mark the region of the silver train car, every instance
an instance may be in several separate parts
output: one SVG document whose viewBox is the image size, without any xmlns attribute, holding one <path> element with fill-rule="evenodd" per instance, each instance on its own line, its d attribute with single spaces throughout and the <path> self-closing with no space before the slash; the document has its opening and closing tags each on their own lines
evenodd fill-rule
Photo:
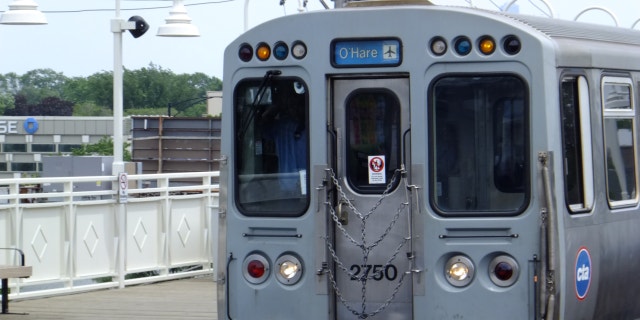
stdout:
<svg viewBox="0 0 640 320">
<path fill-rule="evenodd" d="M 427 5 L 413 1 L 360 1 L 342 8 L 291 15 L 258 25 L 232 42 L 225 51 L 219 248 L 217 282 L 219 319 L 390 319 L 639 319 L 640 219 L 638 188 L 638 117 L 640 82 L 640 31 L 467 8 Z"/>
</svg>

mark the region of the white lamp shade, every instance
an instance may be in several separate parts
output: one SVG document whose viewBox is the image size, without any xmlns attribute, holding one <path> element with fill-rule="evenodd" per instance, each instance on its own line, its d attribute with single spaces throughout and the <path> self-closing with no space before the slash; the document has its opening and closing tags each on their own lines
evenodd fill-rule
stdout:
<svg viewBox="0 0 640 320">
<path fill-rule="evenodd" d="M 199 30 L 196 26 L 191 24 L 191 18 L 188 16 L 187 11 L 181 0 L 175 0 L 169 16 L 166 20 L 166 24 L 160 26 L 157 34 L 158 36 L 177 37 L 195 37 L 200 36 Z"/>
<path fill-rule="evenodd" d="M 9 10 L 4 12 L 0 17 L 0 24 L 23 25 L 29 25 L 48 24 L 45 15 L 37 9 L 38 5 L 33 0 L 14 0 L 9 6 Z"/>
</svg>

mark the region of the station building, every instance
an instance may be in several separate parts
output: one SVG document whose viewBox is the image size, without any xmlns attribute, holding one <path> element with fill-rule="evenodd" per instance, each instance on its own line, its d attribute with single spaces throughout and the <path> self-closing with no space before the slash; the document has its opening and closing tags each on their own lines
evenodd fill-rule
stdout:
<svg viewBox="0 0 640 320">
<path fill-rule="evenodd" d="M 222 100 L 221 92 L 207 92 L 207 115 L 199 118 L 181 118 L 162 116 L 133 116 L 124 118 L 123 130 L 125 134 L 124 141 L 129 143 L 133 157 L 132 161 L 141 163 L 143 173 L 181 172 L 218 170 L 216 159 L 219 155 L 220 141 L 220 120 Z M 12 117 L 0 115 L 0 178 L 31 177 L 41 176 L 43 169 L 43 158 L 48 156 L 71 155 L 73 148 L 78 148 L 85 144 L 95 144 L 105 137 L 113 137 L 113 117 L 94 117 L 22 116 Z"/>
</svg>

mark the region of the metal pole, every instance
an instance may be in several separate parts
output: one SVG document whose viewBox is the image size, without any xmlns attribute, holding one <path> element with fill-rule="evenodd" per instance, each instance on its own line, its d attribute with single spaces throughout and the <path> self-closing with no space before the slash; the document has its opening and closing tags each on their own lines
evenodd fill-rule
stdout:
<svg viewBox="0 0 640 320">
<path fill-rule="evenodd" d="M 120 15 L 120 0 L 116 0 L 115 18 L 111 24 L 111 28 L 114 35 L 114 54 L 113 87 L 113 150 L 114 158 L 112 166 L 112 175 L 119 176 L 119 173 L 124 172 L 123 151 L 123 75 L 122 48 L 122 36 L 123 30 Z M 120 202 L 119 191 L 116 196 L 118 202 L 115 208 L 118 228 L 118 263 L 117 267 L 119 288 L 124 288 L 125 272 L 125 255 L 126 225 L 125 204 Z M 119 190 L 119 183 L 116 181 L 116 190 Z"/>
<path fill-rule="evenodd" d="M 244 9 L 244 31 L 247 31 L 248 29 L 248 14 L 249 0 L 245 0 Z"/>
</svg>

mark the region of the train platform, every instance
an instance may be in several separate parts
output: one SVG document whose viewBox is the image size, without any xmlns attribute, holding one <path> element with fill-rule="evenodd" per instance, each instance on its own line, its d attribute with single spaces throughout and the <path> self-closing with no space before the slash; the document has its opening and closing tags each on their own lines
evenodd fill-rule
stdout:
<svg viewBox="0 0 640 320">
<path fill-rule="evenodd" d="M 211 276 L 207 276 L 132 286 L 128 286 L 123 289 L 112 289 L 44 298 L 39 298 L 11 301 L 9 305 L 9 314 L 0 314 L 0 320 L 85 320 L 142 319 L 175 320 L 217 319 L 216 286 Z"/>
</svg>

